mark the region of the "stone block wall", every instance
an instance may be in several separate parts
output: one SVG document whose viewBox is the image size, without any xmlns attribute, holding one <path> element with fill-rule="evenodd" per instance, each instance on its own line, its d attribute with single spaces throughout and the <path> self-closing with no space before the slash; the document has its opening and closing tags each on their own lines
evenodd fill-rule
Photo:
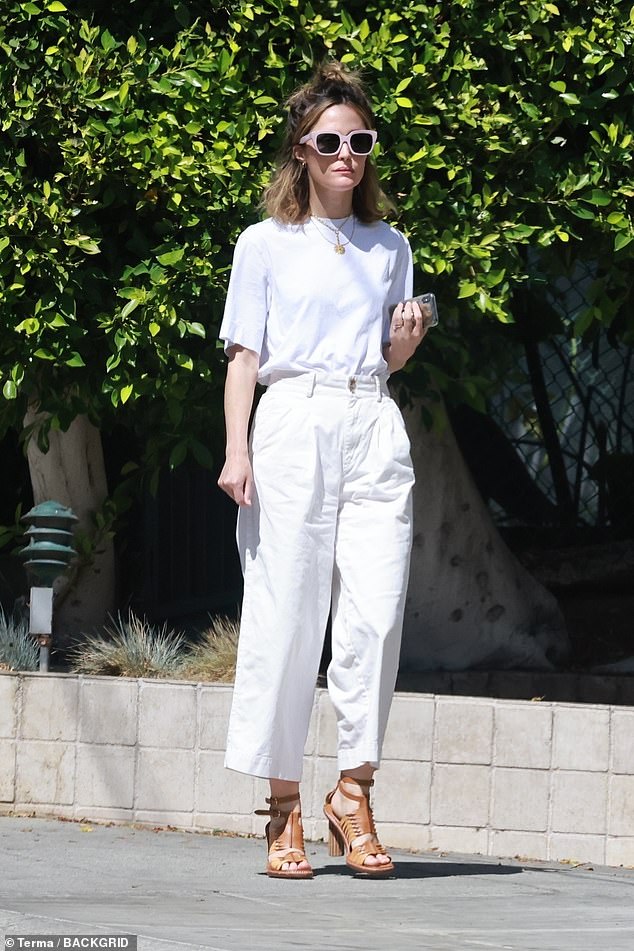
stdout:
<svg viewBox="0 0 634 951">
<path fill-rule="evenodd" d="M 622 707 L 397 693 L 394 699 L 381 768 L 375 780 L 375 814 L 383 843 L 392 847 L 634 866 L 634 709 Z M 262 833 L 265 821 L 252 812 L 265 803 L 266 782 L 223 769 L 224 745 L 232 690 L 231 686 L 56 674 L 6 674 L 0 674 L 0 814 L 23 813 L 168 825 L 186 829 Z M 336 722 L 326 689 L 317 689 L 306 750 L 302 795 L 306 838 L 323 839 L 328 831 L 321 810 L 325 794 L 336 783 Z"/>
</svg>

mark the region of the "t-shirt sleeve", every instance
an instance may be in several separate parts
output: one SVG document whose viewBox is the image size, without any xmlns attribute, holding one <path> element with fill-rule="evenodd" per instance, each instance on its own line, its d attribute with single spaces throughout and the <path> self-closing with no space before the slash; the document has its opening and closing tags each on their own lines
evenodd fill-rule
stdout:
<svg viewBox="0 0 634 951">
<path fill-rule="evenodd" d="M 398 250 L 388 293 L 386 297 L 383 326 L 383 343 L 389 343 L 390 336 L 389 331 L 392 312 L 397 304 L 413 296 L 413 261 L 412 254 L 408 239 L 401 234 L 401 240 Z"/>
<path fill-rule="evenodd" d="M 268 269 L 264 253 L 248 228 L 238 238 L 234 251 L 233 261 L 226 302 L 219 336 L 224 342 L 225 351 L 235 343 L 259 354 L 262 350 L 268 312 Z"/>
</svg>

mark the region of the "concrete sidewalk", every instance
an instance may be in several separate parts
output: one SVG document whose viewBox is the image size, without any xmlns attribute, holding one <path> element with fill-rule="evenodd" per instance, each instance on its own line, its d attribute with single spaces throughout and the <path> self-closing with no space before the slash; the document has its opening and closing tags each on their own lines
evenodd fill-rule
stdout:
<svg viewBox="0 0 634 951">
<path fill-rule="evenodd" d="M 0 924 L 3 934 L 57 934 L 74 935 L 137 934 L 139 951 L 253 951 L 296 951 L 300 949 L 415 951 L 631 951 L 634 947 L 634 870 L 566 866 L 465 856 L 391 852 L 397 864 L 397 878 L 383 881 L 358 880 L 347 871 L 342 859 L 328 857 L 325 844 L 306 843 L 316 874 L 314 880 L 292 882 L 269 880 L 263 873 L 266 847 L 263 840 L 156 829 L 37 818 L 0 817 Z"/>
</svg>

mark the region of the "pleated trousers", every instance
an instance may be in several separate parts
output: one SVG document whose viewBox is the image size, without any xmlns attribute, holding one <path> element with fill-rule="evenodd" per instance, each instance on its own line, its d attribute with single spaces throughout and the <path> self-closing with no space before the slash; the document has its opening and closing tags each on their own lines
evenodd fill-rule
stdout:
<svg viewBox="0 0 634 951">
<path fill-rule="evenodd" d="M 255 776 L 299 781 L 327 621 L 331 610 L 332 658 L 327 671 L 327 685 L 337 718 L 337 755 L 339 769 L 351 769 L 367 762 L 378 768 L 397 673 L 412 535 L 411 492 L 414 481 L 409 442 L 400 411 L 381 377 L 346 378 L 308 373 L 272 382 L 257 407 L 250 440 L 255 488 L 252 506 L 239 508 L 237 540 L 245 580 L 237 665 L 225 760 L 226 767 Z"/>
</svg>

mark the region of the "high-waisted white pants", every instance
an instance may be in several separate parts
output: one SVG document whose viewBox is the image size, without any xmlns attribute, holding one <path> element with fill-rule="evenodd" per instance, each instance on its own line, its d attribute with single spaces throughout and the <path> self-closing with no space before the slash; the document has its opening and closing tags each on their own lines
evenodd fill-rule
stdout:
<svg viewBox="0 0 634 951">
<path fill-rule="evenodd" d="M 332 658 L 327 673 L 328 690 L 338 718 L 338 769 L 351 769 L 366 762 L 378 767 L 397 672 L 411 543 L 411 491 L 414 480 L 409 442 L 399 408 L 391 398 L 384 380 L 377 377 L 340 378 L 309 373 L 275 381 L 263 396 L 256 411 L 251 440 L 255 493 L 252 505 L 239 510 L 237 535 L 244 576 L 244 592 L 236 676 L 225 758 L 226 767 L 256 776 L 299 781 L 327 619 L 332 609 Z"/>
</svg>

